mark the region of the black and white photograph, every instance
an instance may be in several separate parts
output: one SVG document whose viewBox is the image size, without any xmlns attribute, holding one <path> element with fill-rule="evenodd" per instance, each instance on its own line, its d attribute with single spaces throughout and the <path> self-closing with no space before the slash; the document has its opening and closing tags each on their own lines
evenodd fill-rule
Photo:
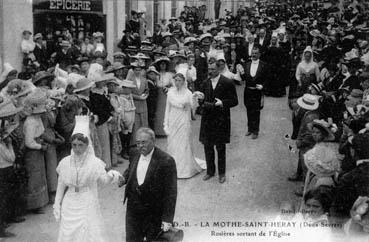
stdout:
<svg viewBox="0 0 369 242">
<path fill-rule="evenodd" d="M 4 0 L 0 0 L 0 242 L 285 242 L 369 242 L 369 0 Z"/>
</svg>

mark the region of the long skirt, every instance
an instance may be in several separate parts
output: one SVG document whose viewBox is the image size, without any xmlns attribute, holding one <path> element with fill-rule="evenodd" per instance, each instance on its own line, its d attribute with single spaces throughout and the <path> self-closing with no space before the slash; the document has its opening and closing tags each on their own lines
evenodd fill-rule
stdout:
<svg viewBox="0 0 369 242">
<path fill-rule="evenodd" d="M 56 192 L 57 186 L 57 175 L 56 171 L 57 163 L 57 156 L 56 149 L 55 145 L 53 145 L 49 144 L 48 148 L 45 152 L 45 158 L 47 183 L 48 191 L 49 193 Z"/>
<path fill-rule="evenodd" d="M 63 199 L 61 210 L 61 219 L 59 233 L 58 242 L 70 242 L 74 241 L 83 242 L 102 242 L 106 240 L 103 237 L 102 217 L 101 215 L 97 197 L 95 193 L 88 188 L 83 188 L 78 192 L 74 192 L 73 187 L 71 190 L 69 187 Z"/>
<path fill-rule="evenodd" d="M 135 144 L 135 136 L 138 129 L 142 127 L 148 127 L 148 113 L 146 112 L 142 112 L 144 113 L 135 113 L 135 120 L 133 130 L 133 135 L 131 136 L 131 140 L 130 144 L 133 145 Z"/>
<path fill-rule="evenodd" d="M 46 205 L 49 201 L 47 185 L 46 172 L 44 154 L 45 153 L 41 150 L 26 149 L 24 157 L 24 160 L 28 176 L 27 197 L 27 209 L 36 209 L 41 208 Z"/>
<path fill-rule="evenodd" d="M 190 178 L 199 173 L 204 169 L 206 169 L 206 162 L 200 159 L 195 158 L 193 151 L 193 146 L 191 132 L 191 128 L 190 111 L 185 111 L 182 109 L 176 107 L 172 107 L 169 116 L 169 121 L 170 125 L 169 129 L 168 142 L 167 152 L 175 159 L 177 170 L 177 178 Z"/>
<path fill-rule="evenodd" d="M 101 146 L 102 153 L 101 158 L 105 163 L 107 169 L 111 168 L 111 164 L 110 141 L 110 137 L 109 130 L 107 122 L 105 122 L 105 123 L 101 125 L 96 127 L 97 131 L 98 138 L 100 142 Z"/>
<path fill-rule="evenodd" d="M 162 89 L 161 87 L 158 91 L 157 101 L 156 108 L 155 117 L 154 128 L 155 134 L 160 136 L 164 136 L 167 134 L 165 134 L 163 126 L 165 113 L 167 96 Z"/>
</svg>

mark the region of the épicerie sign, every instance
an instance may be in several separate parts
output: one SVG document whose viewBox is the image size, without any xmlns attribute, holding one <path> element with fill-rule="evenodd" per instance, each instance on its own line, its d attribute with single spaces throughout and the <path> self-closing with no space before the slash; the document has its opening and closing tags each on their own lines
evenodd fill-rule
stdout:
<svg viewBox="0 0 369 242">
<path fill-rule="evenodd" d="M 33 0 L 33 10 L 35 11 L 39 10 L 44 11 L 67 11 L 88 12 L 101 12 L 103 11 L 102 0 Z"/>
</svg>

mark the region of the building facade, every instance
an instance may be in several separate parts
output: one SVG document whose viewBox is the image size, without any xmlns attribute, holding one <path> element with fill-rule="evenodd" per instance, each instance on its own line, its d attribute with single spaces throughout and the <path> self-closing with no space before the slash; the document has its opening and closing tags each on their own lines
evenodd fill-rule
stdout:
<svg viewBox="0 0 369 242">
<path fill-rule="evenodd" d="M 8 62 L 19 70 L 21 69 L 23 56 L 21 52 L 20 45 L 22 38 L 22 32 L 29 29 L 33 34 L 38 33 L 42 33 L 46 39 L 47 33 L 61 31 L 66 28 L 70 31 L 72 36 L 78 37 L 90 35 L 95 31 L 104 32 L 106 49 L 110 57 L 113 52 L 117 50 L 117 45 L 123 34 L 122 32 L 125 28 L 126 22 L 131 18 L 131 10 L 145 12 L 145 18 L 147 22 L 147 30 L 152 33 L 154 23 L 158 22 L 162 19 L 168 19 L 174 16 L 179 16 L 185 5 L 190 6 L 196 6 L 207 5 L 207 14 L 205 18 L 214 19 L 214 4 L 216 0 L 0 0 L 0 72 L 4 62 Z M 220 9 L 220 17 L 224 17 L 226 9 L 235 12 L 241 6 L 252 6 L 255 0 L 220 0 L 221 4 Z"/>
</svg>

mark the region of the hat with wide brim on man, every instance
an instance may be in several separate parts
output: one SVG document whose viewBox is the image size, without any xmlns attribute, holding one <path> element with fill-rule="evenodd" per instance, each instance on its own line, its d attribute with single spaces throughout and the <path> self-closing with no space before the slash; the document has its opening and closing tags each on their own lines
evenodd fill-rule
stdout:
<svg viewBox="0 0 369 242">
<path fill-rule="evenodd" d="M 82 78 L 78 80 L 76 84 L 76 88 L 72 91 L 75 93 L 77 93 L 88 89 L 94 87 L 94 82 L 91 80 L 87 78 Z"/>
<path fill-rule="evenodd" d="M 194 37 L 187 37 L 186 39 L 185 37 L 184 44 L 185 46 L 189 45 L 191 43 L 196 43 L 197 41 L 198 40 Z"/>
<path fill-rule="evenodd" d="M 319 101 L 317 96 L 310 94 L 304 94 L 303 96 L 297 99 L 297 104 L 301 107 L 307 110 L 308 110 L 312 111 L 317 109 L 319 106 Z"/>
<path fill-rule="evenodd" d="M 313 120 L 312 125 L 312 127 L 316 127 L 321 130 L 323 130 L 326 132 L 327 138 L 326 136 L 325 141 L 333 141 L 335 140 L 335 136 L 331 129 L 330 130 L 331 125 L 327 122 L 324 120 L 320 120 L 316 119 L 318 120 Z"/>
</svg>

